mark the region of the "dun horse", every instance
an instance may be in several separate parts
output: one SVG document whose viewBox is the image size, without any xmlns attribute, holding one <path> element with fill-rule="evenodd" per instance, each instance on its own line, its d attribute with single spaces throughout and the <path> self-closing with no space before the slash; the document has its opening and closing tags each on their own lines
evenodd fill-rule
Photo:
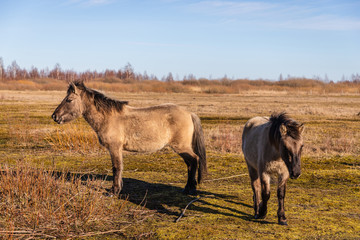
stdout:
<svg viewBox="0 0 360 240">
<path fill-rule="evenodd" d="M 71 83 L 67 91 L 67 95 L 56 109 L 52 115 L 53 120 L 60 124 L 69 122 L 81 116 L 85 119 L 98 135 L 99 142 L 108 149 L 111 157 L 113 170 L 113 185 L 112 190 L 115 194 L 119 194 L 122 188 L 122 182 L 123 160 L 122 154 L 123 150 L 138 152 L 152 152 L 163 148 L 168 145 L 183 158 L 187 166 L 188 172 L 188 179 L 184 191 L 187 195 L 196 193 L 196 188 L 197 182 L 195 178 L 198 169 L 198 184 L 207 170 L 206 156 L 203 133 L 199 117 L 174 104 L 166 104 L 144 108 L 137 108 L 128 106 L 128 102 L 114 100 L 97 91 L 88 88 L 82 83 Z"/>
<path fill-rule="evenodd" d="M 251 181 L 251 185 L 254 193 L 253 197 L 255 214 L 255 219 L 265 218 L 267 211 L 267 205 L 270 195 L 270 178 L 271 174 L 278 174 L 278 186 L 277 190 L 278 204 L 278 223 L 282 225 L 287 225 L 287 221 L 285 215 L 284 203 L 286 184 L 289 176 L 293 179 L 297 178 L 301 175 L 300 161 L 303 144 L 302 136 L 304 129 L 304 125 L 297 122 L 292 119 L 284 112 L 279 114 L 273 114 L 270 118 L 256 117 L 249 120 L 245 125 L 242 137 L 242 148 L 247 165 Z"/>
</svg>

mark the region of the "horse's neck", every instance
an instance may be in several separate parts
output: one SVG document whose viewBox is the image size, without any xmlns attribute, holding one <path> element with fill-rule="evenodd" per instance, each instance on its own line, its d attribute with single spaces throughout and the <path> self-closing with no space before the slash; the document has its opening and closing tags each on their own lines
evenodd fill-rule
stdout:
<svg viewBox="0 0 360 240">
<path fill-rule="evenodd" d="M 91 101 L 83 101 L 84 103 L 84 107 L 83 116 L 84 118 L 88 123 L 95 131 L 97 133 L 98 133 L 104 124 L 104 120 L 105 118 L 103 114 L 104 113 L 99 112 L 94 105 L 89 102 Z"/>
</svg>

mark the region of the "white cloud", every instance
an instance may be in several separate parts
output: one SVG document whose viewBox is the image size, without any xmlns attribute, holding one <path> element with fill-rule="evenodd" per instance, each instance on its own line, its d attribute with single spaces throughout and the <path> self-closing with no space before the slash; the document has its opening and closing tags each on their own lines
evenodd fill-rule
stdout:
<svg viewBox="0 0 360 240">
<path fill-rule="evenodd" d="M 86 4 L 90 6 L 99 5 L 105 5 L 109 4 L 113 2 L 112 0 L 89 0 L 85 2 L 87 3 Z"/>
<path fill-rule="evenodd" d="M 112 3 L 116 1 L 114 0 L 69 0 L 68 3 L 70 5 L 76 4 L 77 5 L 84 6 L 88 6 L 88 7 L 92 6 L 107 5 Z"/>
<path fill-rule="evenodd" d="M 351 8 L 351 6 L 340 5 L 342 3 L 332 4 L 325 4 L 320 1 L 312 1 L 307 4 L 303 2 L 297 6 L 295 1 L 278 3 L 259 1 L 202 1 L 188 5 L 188 9 L 199 14 L 221 17 L 221 23 L 253 24 L 257 26 L 278 28 L 295 29 L 320 30 L 360 30 L 360 18 L 357 16 L 350 17 L 335 10 L 338 8 Z M 359 5 L 354 6 L 359 8 Z"/>
<path fill-rule="evenodd" d="M 356 30 L 360 30 L 360 20 L 358 19 L 342 18 L 337 16 L 331 15 L 318 15 L 318 16 L 303 18 L 305 19 L 297 19 L 284 21 L 283 23 L 276 23 L 280 27 L 290 29 L 298 29 L 319 30 L 330 30 L 337 31 Z"/>
<path fill-rule="evenodd" d="M 255 13 L 262 13 L 265 11 L 270 10 L 276 7 L 275 4 L 260 2 L 244 2 L 224 1 L 202 1 L 197 3 L 191 4 L 190 7 L 195 10 L 206 13 L 217 15 L 231 15 L 231 16 L 244 14 Z"/>
</svg>

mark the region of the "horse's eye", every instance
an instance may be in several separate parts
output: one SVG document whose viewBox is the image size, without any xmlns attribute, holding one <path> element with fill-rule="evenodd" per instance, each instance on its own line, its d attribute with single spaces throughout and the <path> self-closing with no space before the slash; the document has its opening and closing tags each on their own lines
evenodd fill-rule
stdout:
<svg viewBox="0 0 360 240">
<path fill-rule="evenodd" d="M 66 102 L 72 102 L 72 99 L 67 99 Z"/>
</svg>

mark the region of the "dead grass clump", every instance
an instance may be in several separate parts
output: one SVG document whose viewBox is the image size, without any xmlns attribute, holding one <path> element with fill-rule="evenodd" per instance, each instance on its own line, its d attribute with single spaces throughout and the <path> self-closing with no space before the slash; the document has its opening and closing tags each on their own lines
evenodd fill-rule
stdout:
<svg viewBox="0 0 360 240">
<path fill-rule="evenodd" d="M 242 135 L 242 126 L 224 125 L 220 125 L 210 129 L 205 129 L 206 143 L 207 147 L 211 150 L 218 151 L 226 153 L 241 153 Z"/>
<path fill-rule="evenodd" d="M 314 156 L 345 155 L 358 155 L 360 152 L 359 142 L 360 138 L 360 134 L 358 131 L 358 126 L 353 122 L 346 127 L 344 127 L 342 123 L 331 122 L 333 123 L 321 124 L 317 124 L 313 125 L 310 123 L 308 125 L 304 135 L 305 141 L 304 155 L 310 156 Z"/>
<path fill-rule="evenodd" d="M 101 190 L 102 181 L 92 180 L 82 181 L 80 177 L 69 177 L 68 173 L 55 174 L 55 171 L 49 171 L 32 167 L 27 162 L 18 162 L 17 167 L 0 166 L 0 224 L 1 234 L 9 239 L 14 238 L 67 238 L 78 237 L 92 231 L 107 231 L 116 229 L 119 230 L 122 226 L 121 221 L 114 221 L 114 219 L 123 220 L 122 217 L 128 216 L 127 201 L 106 197 Z M 126 219 L 127 224 L 130 219 Z"/>
<path fill-rule="evenodd" d="M 105 150 L 99 145 L 98 139 L 96 135 L 90 127 L 80 123 L 80 119 L 74 123 L 70 123 L 64 126 L 60 126 L 53 131 L 47 134 L 45 138 L 46 142 L 50 145 L 53 150 L 60 152 L 69 151 L 84 154 L 100 152 Z"/>
<path fill-rule="evenodd" d="M 322 152 L 326 154 L 355 154 L 359 153 L 359 147 L 357 144 L 356 135 L 352 135 L 344 133 L 342 133 L 338 136 L 334 136 L 331 138 L 327 137 L 326 139 L 325 137 L 323 142 L 319 144 L 319 147 Z"/>
<path fill-rule="evenodd" d="M 11 116 L 9 112 L 8 111 L 8 115 L 4 116 L 4 119 L 6 119 L 6 122 L 5 122 L 7 126 L 6 131 L 7 129 L 7 136 L 9 137 L 8 142 L 9 145 L 13 145 L 18 147 L 19 148 L 28 147 L 35 143 L 39 144 L 40 142 L 40 138 L 41 138 L 39 134 L 33 134 L 34 132 L 34 126 L 37 120 L 33 120 L 33 122 L 31 122 L 30 115 L 27 111 L 23 115 L 15 116 Z"/>
<path fill-rule="evenodd" d="M 236 90 L 232 88 L 230 88 L 227 86 L 218 86 L 214 85 L 216 86 L 208 86 L 203 88 L 205 93 L 212 94 L 227 94 L 236 93 Z"/>
<path fill-rule="evenodd" d="M 324 87 L 326 84 L 323 82 L 319 80 L 308 79 L 304 78 L 294 78 L 286 80 L 276 82 L 275 85 L 282 86 L 284 86 L 294 88 L 311 88 Z"/>
</svg>

